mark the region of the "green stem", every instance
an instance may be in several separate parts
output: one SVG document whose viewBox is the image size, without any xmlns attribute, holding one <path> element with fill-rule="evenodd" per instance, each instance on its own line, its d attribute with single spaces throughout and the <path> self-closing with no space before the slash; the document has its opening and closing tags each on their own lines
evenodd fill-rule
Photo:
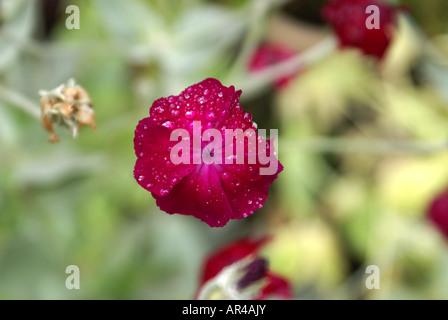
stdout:
<svg viewBox="0 0 448 320">
<path fill-rule="evenodd" d="M 30 100 L 21 94 L 16 92 L 1 85 L 0 86 L 0 100 L 10 104 L 26 112 L 30 115 L 38 119 L 40 118 L 40 107 Z"/>
<path fill-rule="evenodd" d="M 278 78 L 292 75 L 305 66 L 310 65 L 320 60 L 335 50 L 337 45 L 337 41 L 333 36 L 329 36 L 310 48 L 298 54 L 291 58 L 260 71 L 251 73 L 241 80 L 238 87 L 243 89 L 245 99 L 246 98 L 253 95 L 262 88 L 268 85 Z"/>
<path fill-rule="evenodd" d="M 448 140 L 420 141 L 387 140 L 377 139 L 355 139 L 333 138 L 311 138 L 300 140 L 286 140 L 284 139 L 279 141 L 279 152 L 297 151 L 297 149 L 313 152 L 344 153 L 358 153 L 381 154 L 430 154 L 444 152 L 448 151 Z"/>
</svg>

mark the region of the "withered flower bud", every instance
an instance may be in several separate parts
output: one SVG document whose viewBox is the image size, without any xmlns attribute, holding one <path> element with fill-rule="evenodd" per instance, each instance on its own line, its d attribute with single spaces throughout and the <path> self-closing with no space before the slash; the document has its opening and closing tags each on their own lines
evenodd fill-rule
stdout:
<svg viewBox="0 0 448 320">
<path fill-rule="evenodd" d="M 92 102 L 86 90 L 81 86 L 76 84 L 74 80 L 70 79 L 67 84 L 63 84 L 50 91 L 39 90 L 41 97 L 40 103 L 41 109 L 41 121 L 44 128 L 50 132 L 49 141 L 54 143 L 60 141 L 54 130 L 54 125 L 64 126 L 71 130 L 74 138 L 76 137 L 81 126 L 90 126 L 95 131 L 96 125 L 94 117 L 94 112 L 92 108 Z"/>
</svg>

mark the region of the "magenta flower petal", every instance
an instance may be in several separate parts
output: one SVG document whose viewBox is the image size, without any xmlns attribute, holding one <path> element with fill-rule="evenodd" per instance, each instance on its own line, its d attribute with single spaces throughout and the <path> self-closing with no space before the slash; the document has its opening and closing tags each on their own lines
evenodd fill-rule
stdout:
<svg viewBox="0 0 448 320">
<path fill-rule="evenodd" d="M 288 300 L 293 297 L 292 293 L 292 289 L 289 281 L 282 277 L 269 272 L 266 276 L 267 283 L 265 287 L 261 291 L 260 295 L 254 300 L 264 300 L 273 298 L 278 299 Z"/>
<path fill-rule="evenodd" d="M 249 274 L 246 274 L 240 281 L 248 281 L 247 276 L 253 279 L 263 278 L 266 284 L 260 290 L 254 300 L 275 299 L 292 299 L 292 290 L 291 285 L 288 280 L 274 273 L 269 270 L 267 261 L 263 259 L 259 256 L 259 250 L 270 241 L 271 237 L 266 236 L 258 239 L 248 238 L 244 238 L 238 241 L 229 244 L 217 250 L 210 255 L 206 257 L 203 263 L 200 278 L 199 289 L 196 297 L 204 284 L 218 275 L 224 268 L 240 261 L 250 256 L 254 259 L 255 264 L 263 263 L 254 267 L 259 270 L 248 270 Z M 250 271 L 255 271 L 255 274 L 250 274 Z"/>
<path fill-rule="evenodd" d="M 235 91 L 234 87 L 225 87 L 217 79 L 207 79 L 199 83 L 189 87 L 179 95 L 156 100 L 150 110 L 150 116 L 140 121 L 135 132 L 134 145 L 137 158 L 134 170 L 134 177 L 141 186 L 152 193 L 159 208 L 170 214 L 175 213 L 194 216 L 213 227 L 223 227 L 229 220 L 244 218 L 263 206 L 268 194 L 268 187 L 277 177 L 283 168 L 276 158 L 267 158 L 256 149 L 265 146 L 267 157 L 271 155 L 270 143 L 258 135 L 250 113 L 244 112 L 239 104 L 240 91 Z M 170 136 L 174 129 L 185 129 L 188 135 L 192 137 L 194 128 L 200 122 L 200 134 L 209 129 L 215 129 L 222 137 L 223 141 L 219 143 L 222 149 L 221 163 L 194 163 L 193 159 L 203 153 L 210 142 L 201 142 L 193 148 L 192 138 L 187 142 L 190 162 L 174 164 L 170 156 L 171 151 L 180 141 L 170 141 Z M 242 144 L 235 143 L 230 157 L 225 151 L 230 144 L 226 137 L 227 129 L 238 129 L 249 134 L 252 139 L 245 139 Z M 260 175 L 261 168 L 271 168 L 270 174 Z M 236 152 L 243 146 L 242 153 Z M 228 158 L 232 163 L 225 163 Z M 213 148 L 209 154 L 214 154 Z"/>
<path fill-rule="evenodd" d="M 191 215 L 203 221 L 212 227 L 222 227 L 231 219 L 237 218 L 234 214 L 228 198 L 220 182 L 220 177 L 213 166 L 204 165 L 196 167 L 195 171 L 180 181 L 166 197 L 162 197 L 155 195 L 157 205 L 163 210 L 170 214 L 179 213 L 186 215 Z"/>
<path fill-rule="evenodd" d="M 259 239 L 244 238 L 221 248 L 206 258 L 203 265 L 201 280 L 201 285 L 217 275 L 223 268 L 243 259 L 252 254 L 257 255 L 259 250 L 270 240 L 270 237 L 264 237 Z"/>
<path fill-rule="evenodd" d="M 170 141 L 170 131 L 169 129 L 153 123 L 147 118 L 141 120 L 137 126 L 134 139 L 135 151 L 138 158 L 134 170 L 134 176 L 138 183 L 145 189 L 156 195 L 167 195 L 179 181 L 193 170 L 194 165 L 188 165 L 176 166 L 170 160 L 170 148 L 176 144 L 176 141 Z"/>
</svg>

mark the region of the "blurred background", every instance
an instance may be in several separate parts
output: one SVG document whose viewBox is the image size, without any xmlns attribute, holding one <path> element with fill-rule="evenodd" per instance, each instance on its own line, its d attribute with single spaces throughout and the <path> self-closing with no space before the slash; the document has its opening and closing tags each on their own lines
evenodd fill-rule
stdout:
<svg viewBox="0 0 448 320">
<path fill-rule="evenodd" d="M 358 49 L 337 49 L 331 27 L 322 20 L 320 13 L 324 0 L 76 0 L 0 0 L 0 299 L 191 299 L 196 292 L 203 257 L 220 247 L 245 236 L 273 234 L 273 239 L 262 251 L 273 271 L 291 280 L 295 299 L 448 299 L 448 247 L 442 233 L 425 216 L 432 198 L 448 187 L 448 8 L 447 0 L 414 0 L 388 1 L 407 8 L 398 21 L 387 55 L 380 60 L 362 54 Z M 133 138 L 138 121 L 147 116 L 152 102 L 161 96 L 176 95 L 185 88 L 208 77 L 218 78 L 224 85 L 243 90 L 241 105 L 252 114 L 259 128 L 279 128 L 279 159 L 285 168 L 272 185 L 265 206 L 246 219 L 230 221 L 224 228 L 213 228 L 192 217 L 167 214 L 159 210 L 149 192 L 138 186 L 132 174 L 135 161 Z M 90 93 L 97 123 L 96 131 L 84 127 L 75 140 L 63 127 L 56 130 L 62 141 L 50 144 L 39 120 L 39 90 L 51 90 L 72 77 Z M 366 266 L 377 265 L 381 272 L 379 290 L 366 290 Z M 66 290 L 66 266 L 79 266 L 81 290 Z M 80 29 L 66 29 L 67 5 L 78 5 L 80 13 Z M 259 53 L 265 44 L 275 45 L 283 54 Z M 292 57 L 285 69 L 272 67 L 270 63 L 280 63 L 285 57 Z"/>
</svg>

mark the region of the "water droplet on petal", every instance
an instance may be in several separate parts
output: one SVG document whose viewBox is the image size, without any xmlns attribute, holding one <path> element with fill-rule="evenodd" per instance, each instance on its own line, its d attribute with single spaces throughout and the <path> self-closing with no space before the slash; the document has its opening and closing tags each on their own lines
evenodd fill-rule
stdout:
<svg viewBox="0 0 448 320">
<path fill-rule="evenodd" d="M 252 204 L 252 200 L 248 200 L 248 202 L 247 202 L 249 205 Z"/>
<path fill-rule="evenodd" d="M 249 112 L 245 111 L 247 112 L 244 112 L 243 119 L 247 122 L 251 122 L 252 118 L 252 116 Z"/>
<path fill-rule="evenodd" d="M 140 181 L 144 180 L 145 176 L 141 175 L 138 177 L 138 181 L 142 182 Z"/>
<path fill-rule="evenodd" d="M 167 195 L 169 192 L 169 191 L 165 189 L 161 189 L 160 191 L 160 195 L 163 196 Z"/>
<path fill-rule="evenodd" d="M 154 109 L 155 111 L 156 112 L 160 114 L 164 112 L 164 108 L 160 106 L 158 106 Z"/>
<path fill-rule="evenodd" d="M 171 180 L 171 184 L 174 185 L 177 183 L 178 179 L 176 178 L 172 178 Z"/>
<path fill-rule="evenodd" d="M 218 95 L 219 97 L 223 97 L 223 93 L 221 92 L 219 92 Z"/>
<path fill-rule="evenodd" d="M 162 126 L 163 126 L 169 129 L 174 129 L 175 125 L 172 121 L 167 121 L 163 123 Z"/>
<path fill-rule="evenodd" d="M 186 111 L 185 115 L 185 119 L 186 118 L 190 120 L 192 119 L 196 116 L 196 112 L 193 110 L 188 110 L 190 111 Z"/>
<path fill-rule="evenodd" d="M 217 120 L 216 119 L 216 114 L 212 111 L 207 111 L 205 114 L 205 116 L 206 120 L 211 121 Z"/>
<path fill-rule="evenodd" d="M 235 186 L 239 186 L 240 182 L 241 181 L 237 178 L 233 178 L 235 179 L 232 179 L 231 184 Z"/>
<path fill-rule="evenodd" d="M 153 184 L 152 183 L 148 183 L 146 186 L 146 188 L 152 188 L 153 186 Z"/>
<path fill-rule="evenodd" d="M 174 116 L 178 116 L 179 115 L 179 111 L 176 109 L 175 109 L 171 111 L 171 114 Z"/>
</svg>

